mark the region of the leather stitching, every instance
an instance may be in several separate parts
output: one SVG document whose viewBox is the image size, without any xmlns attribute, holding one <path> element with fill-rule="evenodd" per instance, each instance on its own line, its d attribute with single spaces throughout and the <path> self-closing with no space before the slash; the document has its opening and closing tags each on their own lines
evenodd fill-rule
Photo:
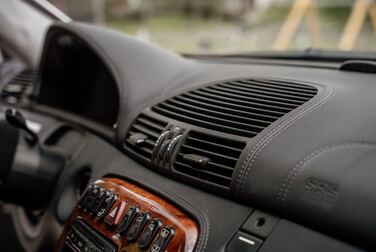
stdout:
<svg viewBox="0 0 376 252">
<path fill-rule="evenodd" d="M 251 157 L 259 147 L 261 144 L 265 142 L 265 138 L 266 139 L 270 136 L 276 131 L 278 131 L 281 125 L 283 125 L 283 123 L 287 121 L 291 118 L 296 114 L 302 110 L 300 110 L 287 117 L 287 119 L 282 119 L 282 122 L 275 127 L 274 127 L 261 138 L 253 147 L 248 154 L 246 158 L 243 162 L 243 164 L 238 176 L 237 183 L 238 187 L 240 187 L 242 181 L 241 181 L 243 173 L 249 160 Z M 320 96 L 320 97 L 316 99 L 316 101 L 320 100 L 320 99 L 323 95 Z M 251 166 L 254 161 L 252 158 L 250 165 Z M 256 158 L 258 154 L 257 152 L 254 158 Z M 239 192 L 239 190 L 241 188 L 237 188 Z"/>
<path fill-rule="evenodd" d="M 265 135 L 261 138 L 251 150 L 244 161 L 241 169 L 238 176 L 237 183 L 237 189 L 240 194 L 244 191 L 244 185 L 246 181 L 252 166 L 258 156 L 267 145 L 273 140 L 282 132 L 289 127 L 295 122 L 308 114 L 313 111 L 332 98 L 334 94 L 334 92 L 332 88 L 325 89 L 321 96 L 317 97 L 316 100 L 306 103 L 304 107 L 294 113 L 282 121 L 282 122 L 272 129 Z M 243 175 L 244 171 L 246 173 Z"/>
<path fill-rule="evenodd" d="M 302 160 L 298 162 L 298 163 L 295 167 L 291 169 L 281 185 L 280 185 L 276 201 L 275 200 L 276 207 L 281 207 L 285 202 L 288 196 L 289 191 L 293 184 L 297 176 L 304 168 L 309 163 L 316 158 L 333 150 L 342 148 L 365 147 L 374 147 L 376 144 L 375 142 L 365 141 L 354 141 L 354 142 L 335 144 L 328 146 L 323 147 L 311 153 Z"/>
<path fill-rule="evenodd" d="M 281 125 L 286 121 L 288 120 L 296 114 L 298 112 L 296 112 L 286 119 L 281 118 L 282 120 L 281 124 L 279 124 L 271 129 L 268 133 L 267 131 L 266 134 L 256 143 L 250 151 L 247 156 L 243 162 L 243 164 L 238 176 L 237 183 L 238 187 L 240 186 L 243 173 L 246 167 L 248 161 L 251 156 L 258 148 L 264 141 L 264 140 L 270 136 L 276 131 L 278 130 L 280 125 Z M 238 190 L 239 192 L 239 188 L 237 188 Z M 320 99 L 322 96 L 321 94 Z M 316 99 L 319 100 L 319 98 Z M 250 166 L 252 165 L 251 163 Z"/>
</svg>

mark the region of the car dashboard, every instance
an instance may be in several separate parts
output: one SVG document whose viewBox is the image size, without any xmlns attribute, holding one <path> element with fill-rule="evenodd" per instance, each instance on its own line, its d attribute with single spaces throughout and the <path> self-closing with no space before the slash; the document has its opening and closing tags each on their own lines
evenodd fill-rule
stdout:
<svg viewBox="0 0 376 252">
<path fill-rule="evenodd" d="M 35 251 L 217 251 L 358 251 L 375 249 L 374 240 L 376 229 L 375 169 L 376 147 L 375 81 L 374 74 L 345 71 L 337 64 L 302 64 L 283 61 L 198 59 L 186 57 L 160 49 L 150 44 L 111 30 L 79 23 L 52 25 L 47 34 L 41 61 L 30 88 L 18 93 L 6 92 L 19 83 L 10 81 L 2 90 L 3 107 L 15 107 L 24 114 L 30 124 L 37 124 L 41 143 L 64 154 L 66 163 L 57 180 L 49 203 L 37 214 L 28 208 L 13 207 L 11 213 L 18 237 L 23 245 Z"/>
</svg>

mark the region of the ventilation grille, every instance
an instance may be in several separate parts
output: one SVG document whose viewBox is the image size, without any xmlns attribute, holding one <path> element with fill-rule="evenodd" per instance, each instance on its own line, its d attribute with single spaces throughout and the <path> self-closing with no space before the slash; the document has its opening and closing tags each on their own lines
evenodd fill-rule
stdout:
<svg viewBox="0 0 376 252">
<path fill-rule="evenodd" d="M 203 181 L 229 188 L 231 183 L 233 171 L 235 167 L 239 157 L 245 146 L 245 143 L 213 136 L 193 131 L 191 131 L 186 137 L 184 142 L 181 146 L 174 163 L 174 170 L 197 178 Z"/>
<path fill-rule="evenodd" d="M 6 102 L 10 104 L 16 104 L 23 98 L 31 92 L 33 85 L 34 81 L 35 83 L 36 74 L 35 70 L 30 69 L 26 69 L 17 75 L 7 83 L 4 86 L 1 92 L 1 98 Z"/>
<path fill-rule="evenodd" d="M 315 87 L 304 84 L 278 80 L 258 79 L 243 79 L 241 80 L 229 81 L 197 89 L 171 98 L 152 107 L 153 111 L 164 116 L 201 127 L 231 134 L 248 137 L 253 137 L 269 125 L 279 118 L 308 101 L 318 93 Z"/>
<path fill-rule="evenodd" d="M 135 121 L 131 127 L 125 139 L 125 145 L 129 148 L 135 152 L 145 160 L 150 161 L 152 157 L 153 150 L 157 140 L 166 126 L 168 125 L 166 123 L 143 114 L 141 114 Z"/>
</svg>

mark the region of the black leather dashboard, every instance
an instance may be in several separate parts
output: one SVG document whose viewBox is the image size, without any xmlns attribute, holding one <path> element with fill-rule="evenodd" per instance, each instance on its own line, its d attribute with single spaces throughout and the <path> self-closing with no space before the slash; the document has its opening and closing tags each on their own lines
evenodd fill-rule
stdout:
<svg viewBox="0 0 376 252">
<path fill-rule="evenodd" d="M 373 242 L 376 232 L 376 199 L 373 193 L 376 189 L 374 164 L 376 157 L 376 115 L 374 94 L 376 93 L 375 76 L 371 74 L 347 72 L 332 68 L 277 64 L 239 64 L 232 62 L 194 60 L 171 53 L 119 33 L 79 23 L 53 25 L 46 40 L 55 38 L 50 35 L 57 31 L 74 35 L 84 41 L 104 63 L 111 74 L 117 90 L 119 111 L 115 127 L 99 128 L 95 120 L 87 121 L 84 114 L 65 114 L 57 116 L 61 120 L 77 123 L 100 137 L 88 134 L 85 146 L 60 179 L 68 180 L 84 167 L 91 167 L 91 180 L 111 175 L 126 178 L 170 200 L 194 216 L 200 227 L 200 233 L 196 251 L 222 251 L 255 208 L 281 218 L 268 236 L 263 237 L 261 251 L 307 251 L 356 251 L 358 247 L 362 249 L 375 249 Z M 238 78 L 269 78 L 298 81 L 317 87 L 318 93 L 314 98 L 278 119 L 252 139 L 241 138 L 247 143 L 234 169 L 231 186 L 225 191 L 204 185 L 193 186 L 188 179 L 181 179 L 152 169 L 143 163 L 137 162 L 123 145 L 129 129 L 139 114 L 155 104 L 173 96 L 208 84 Z M 67 218 L 75 202 L 62 188 L 56 199 L 56 214 L 62 222 Z M 46 108 L 37 99 L 31 108 L 37 113 L 47 112 Z M 45 85 L 54 85 L 41 79 L 34 95 L 38 97 L 38 91 Z M 44 60 L 40 69 L 51 62 Z M 48 112 L 54 116 L 54 109 Z M 62 206 L 69 203 L 71 208 Z M 99 149 L 102 155 L 96 155 Z M 44 53 L 49 52 L 46 46 Z M 160 117 L 168 122 L 168 118 Z"/>
</svg>

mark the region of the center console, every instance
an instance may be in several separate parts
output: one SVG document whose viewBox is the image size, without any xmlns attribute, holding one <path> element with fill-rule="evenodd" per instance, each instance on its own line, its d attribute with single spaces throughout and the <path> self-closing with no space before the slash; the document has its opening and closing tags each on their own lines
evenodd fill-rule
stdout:
<svg viewBox="0 0 376 252">
<path fill-rule="evenodd" d="M 199 234 L 199 229 L 197 223 L 185 213 L 165 200 L 133 184 L 117 178 L 105 178 L 90 185 L 72 214 L 67 224 L 59 243 L 57 251 L 61 252 L 94 251 L 114 252 L 121 251 L 149 251 L 153 252 L 168 251 L 193 251 Z"/>
</svg>

